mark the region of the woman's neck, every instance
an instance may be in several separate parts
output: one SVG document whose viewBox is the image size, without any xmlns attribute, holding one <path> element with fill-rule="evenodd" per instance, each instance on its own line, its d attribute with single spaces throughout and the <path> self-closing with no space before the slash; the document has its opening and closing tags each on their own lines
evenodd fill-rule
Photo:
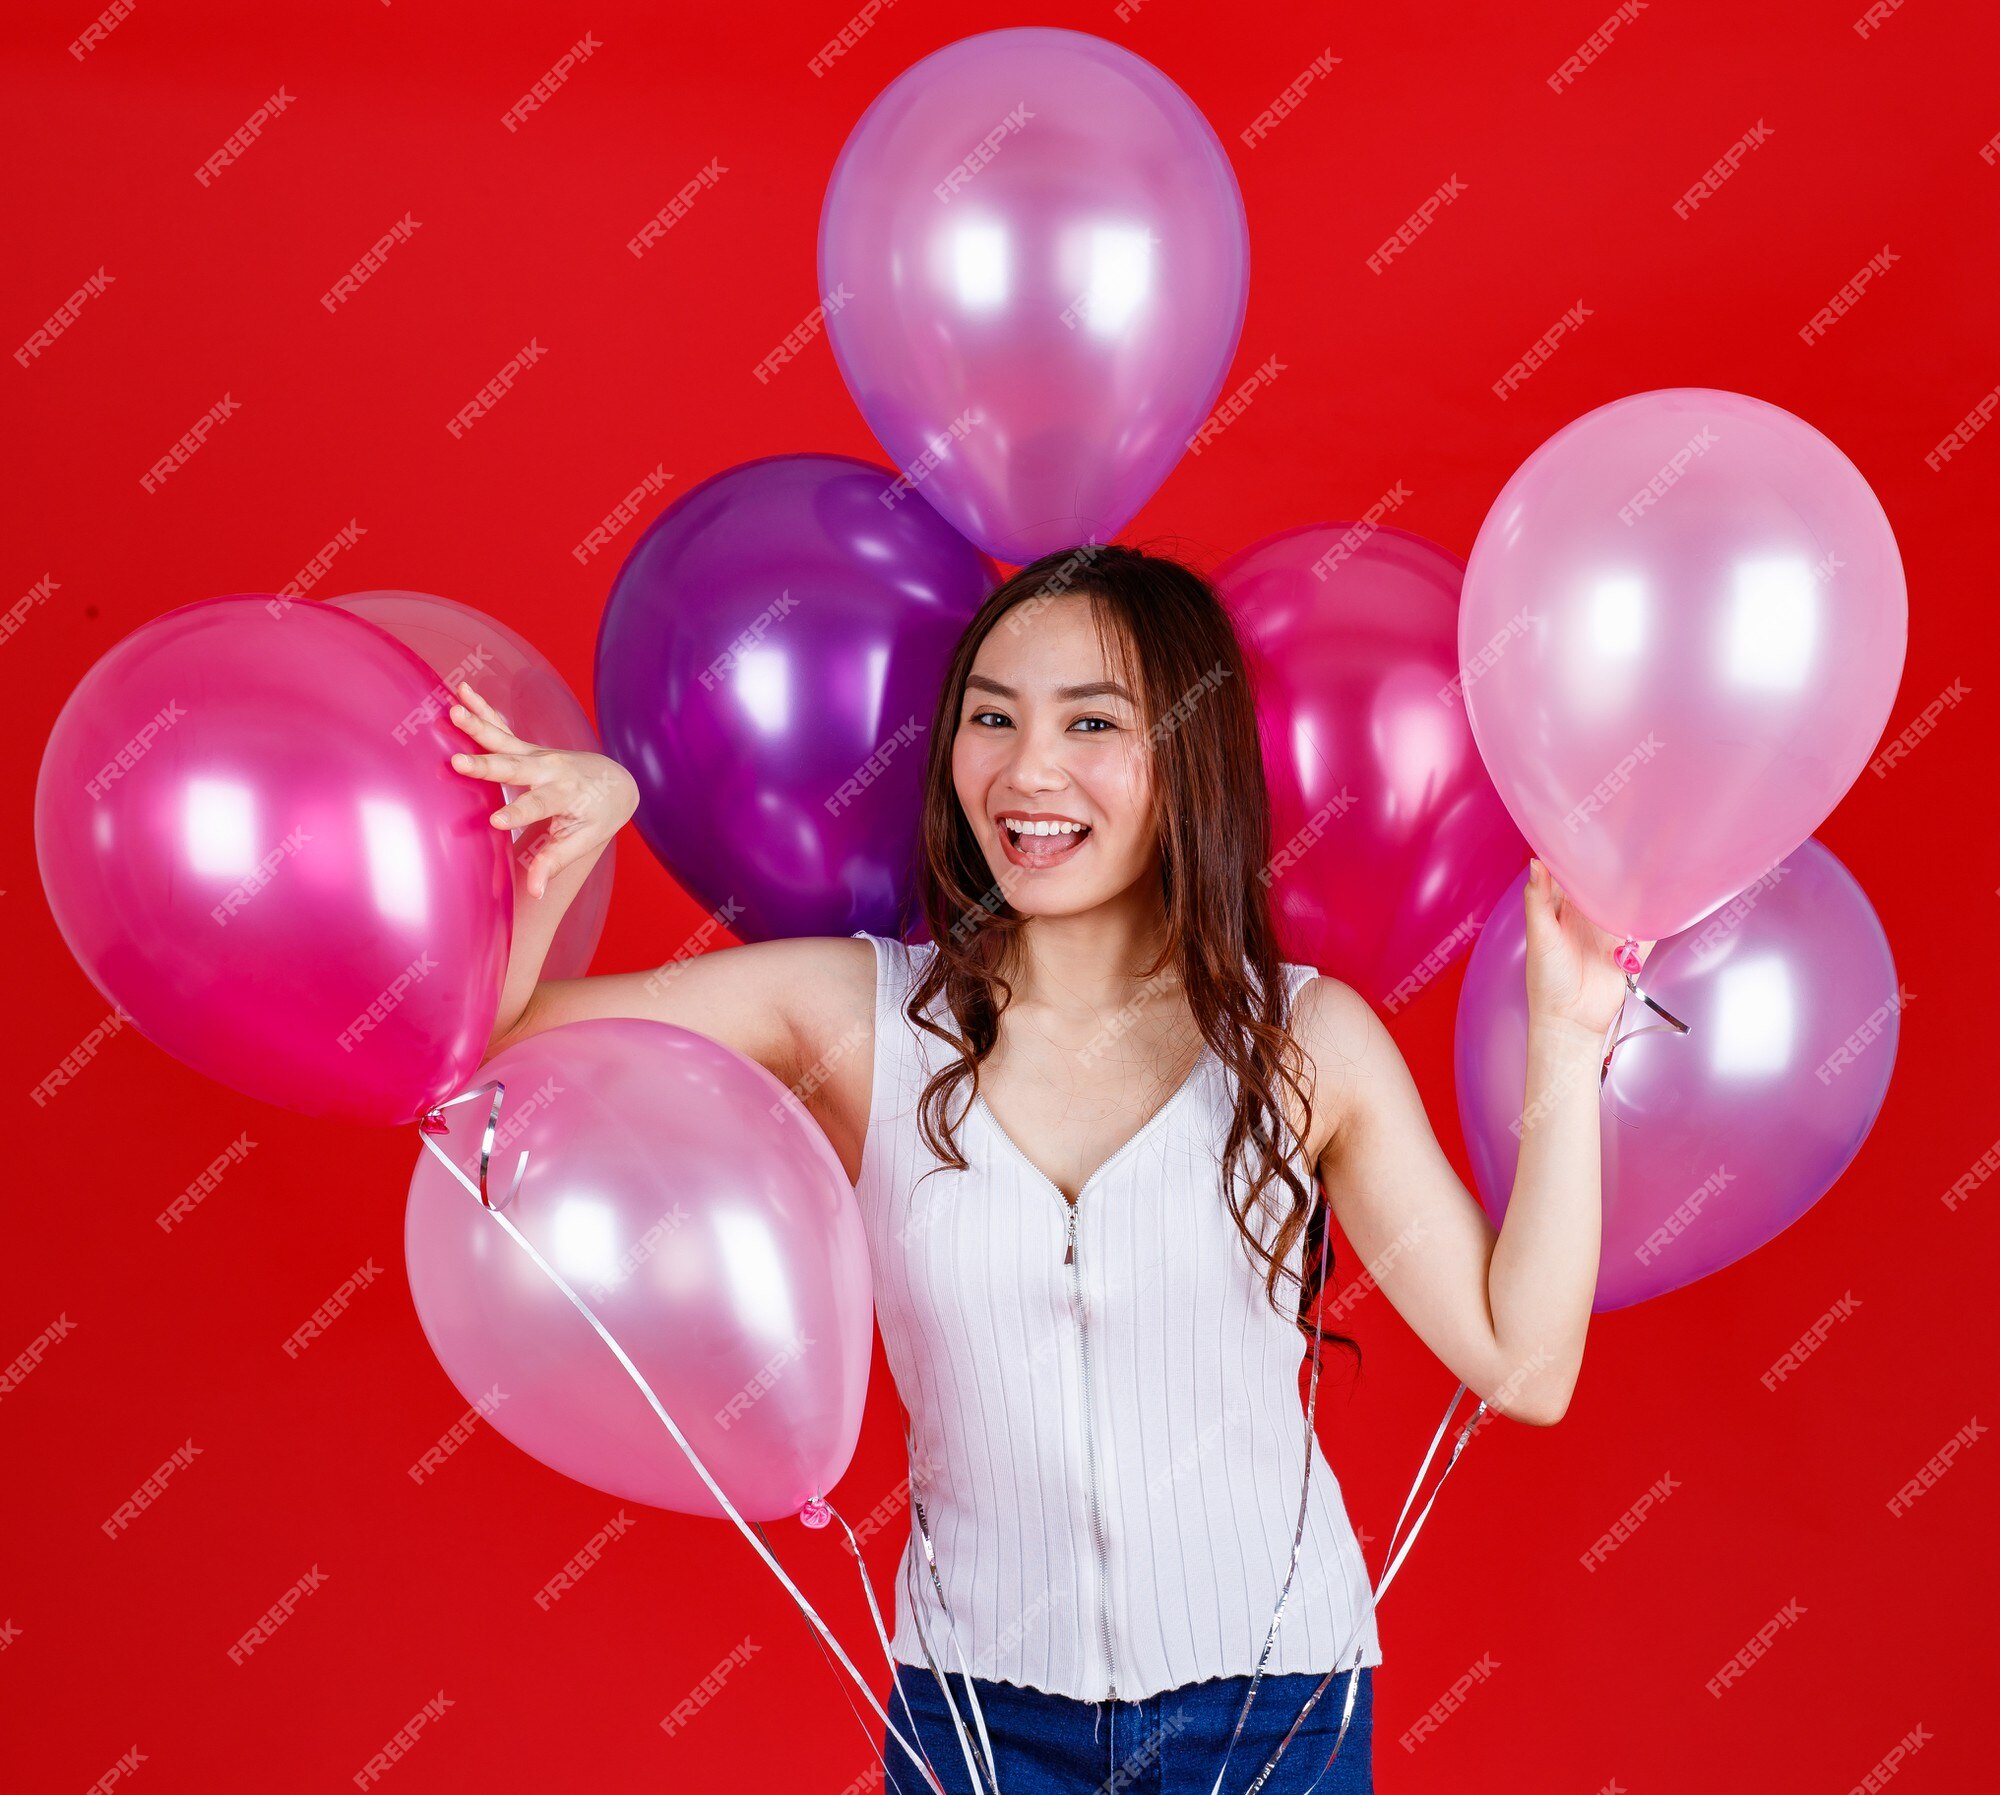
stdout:
<svg viewBox="0 0 2000 1795">
<path fill-rule="evenodd" d="M 1144 994 L 1159 995 L 1162 982 L 1178 982 L 1178 969 L 1170 963 L 1149 979 L 1147 973 L 1166 938 L 1166 918 L 1157 890 L 1136 888 L 1080 914 L 1030 917 L 1016 936 L 1017 956 L 1009 977 L 1016 990 L 1015 1002 L 1061 1015 L 1092 1016 L 1118 1009 Z"/>
</svg>

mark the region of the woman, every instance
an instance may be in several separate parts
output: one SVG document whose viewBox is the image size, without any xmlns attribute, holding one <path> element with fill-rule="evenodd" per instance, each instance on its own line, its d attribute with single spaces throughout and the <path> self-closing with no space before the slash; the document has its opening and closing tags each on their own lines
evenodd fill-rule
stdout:
<svg viewBox="0 0 2000 1795">
<path fill-rule="evenodd" d="M 1272 1795 L 1316 1785 L 1328 1795 L 1370 1790 L 1371 1671 L 1381 1660 L 1364 1564 L 1332 1471 L 1302 1426 L 1297 1383 L 1325 1246 L 1316 1188 L 1390 1301 L 1446 1366 L 1496 1411 L 1537 1426 L 1561 1419 L 1581 1363 L 1599 1257 L 1598 1066 L 1625 989 L 1610 936 L 1565 904 L 1537 863 L 1526 891 L 1531 1021 L 1521 1154 L 1505 1226 L 1496 1232 L 1441 1152 L 1400 1053 L 1366 1001 L 1341 982 L 1280 961 L 1268 903 L 1269 813 L 1246 665 L 1226 612 L 1204 579 L 1173 561 L 1121 547 L 1049 555 L 1000 585 L 966 628 L 938 695 L 921 817 L 924 947 L 873 936 L 768 941 L 695 956 L 668 981 L 644 972 L 536 983 L 561 911 L 638 799 L 632 779 L 608 759 L 520 743 L 468 686 L 452 716 L 487 752 L 453 757 L 461 771 L 528 789 L 492 817 L 499 828 L 553 819 L 532 867 L 492 1047 L 587 1016 L 652 1016 L 723 1040 L 799 1090 L 858 1186 L 886 1352 L 911 1421 L 913 1523 L 897 1601 L 898 1706 L 948 1789 L 975 1787 L 934 1666 L 968 1673 L 1003 1795 L 1095 1788 L 1207 1795 L 1228 1750 L 1241 1788 L 1279 1748 L 1308 1697 L 1333 1675 L 1264 1787 Z M 1241 1736 L 1234 1734 L 1297 1543 L 1297 1570 Z M 885 1738 L 892 1788 L 916 1787 L 909 1761 Z"/>
</svg>

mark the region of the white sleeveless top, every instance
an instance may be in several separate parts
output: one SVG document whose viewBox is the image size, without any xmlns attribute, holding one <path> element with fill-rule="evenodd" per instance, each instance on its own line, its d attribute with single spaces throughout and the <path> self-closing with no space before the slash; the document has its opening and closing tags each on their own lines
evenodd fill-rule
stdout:
<svg viewBox="0 0 2000 1795">
<path fill-rule="evenodd" d="M 912 980 L 936 949 L 858 932 L 878 955 L 873 1095 L 857 1193 L 872 1257 L 877 1315 L 889 1365 L 911 1420 L 912 1492 L 930 1532 L 949 1616 L 940 1608 L 914 1520 L 898 1578 L 893 1656 L 923 1666 L 913 1599 L 939 1665 L 957 1671 L 952 1638 L 973 1675 L 1088 1700 L 1135 1700 L 1195 1681 L 1253 1673 L 1289 1563 L 1305 1466 L 1300 1374 L 1308 1338 L 1275 1311 L 1225 1200 L 1220 1169 L 1234 1097 L 1229 1072 L 1206 1046 L 1189 1079 L 1082 1187 L 1076 1207 L 1020 1151 L 980 1100 L 956 1130 L 969 1170 L 940 1169 L 916 1127 L 923 1084 L 953 1056 L 903 1015 Z M 1306 1534 L 1267 1675 L 1381 1663 L 1366 1567 L 1335 1476 L 1315 1441 Z M 1288 1003 L 1316 970 L 1285 965 Z M 1298 1272 L 1303 1235 L 1287 1261 Z"/>
</svg>

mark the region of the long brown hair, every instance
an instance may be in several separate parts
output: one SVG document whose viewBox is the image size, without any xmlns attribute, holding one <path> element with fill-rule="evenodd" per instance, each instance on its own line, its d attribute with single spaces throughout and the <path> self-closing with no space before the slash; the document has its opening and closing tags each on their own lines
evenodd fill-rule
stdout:
<svg viewBox="0 0 2000 1795">
<path fill-rule="evenodd" d="M 1208 581 L 1179 561 L 1124 546 L 1088 544 L 1042 557 L 1008 578 L 982 604 L 956 646 L 938 696 L 925 773 L 918 892 L 936 952 L 923 965 L 906 1005 L 910 1023 L 946 1043 L 958 1057 L 929 1079 L 919 1103 L 920 1134 L 945 1167 L 967 1169 L 949 1112 L 953 1093 L 969 1082 L 958 1122 L 979 1092 L 979 1066 L 995 1046 L 1024 922 L 997 884 L 954 790 L 952 751 L 967 679 L 979 649 L 996 627 L 1014 627 L 1066 592 L 1086 596 L 1109 662 L 1126 668 L 1152 752 L 1151 798 L 1167 934 L 1148 979 L 1173 965 L 1201 1036 L 1233 1079 L 1235 1100 L 1222 1170 L 1232 1214 L 1279 1314 L 1278 1286 L 1294 1243 L 1305 1233 L 1304 1276 L 1294 1317 L 1302 1325 L 1318 1295 L 1323 1208 L 1314 1202 L 1318 1180 L 1300 1177 L 1292 1154 L 1297 1146 L 1278 1096 L 1281 1081 L 1309 1117 L 1302 1053 L 1286 1024 L 1286 990 L 1269 902 L 1270 812 L 1249 670 L 1228 613 Z M 1249 1218 L 1258 1206 L 1279 1224 L 1268 1248 Z M 953 1029 L 930 1018 L 940 993 Z M 1329 1332 L 1327 1338 L 1360 1356 L 1356 1342 Z"/>
</svg>

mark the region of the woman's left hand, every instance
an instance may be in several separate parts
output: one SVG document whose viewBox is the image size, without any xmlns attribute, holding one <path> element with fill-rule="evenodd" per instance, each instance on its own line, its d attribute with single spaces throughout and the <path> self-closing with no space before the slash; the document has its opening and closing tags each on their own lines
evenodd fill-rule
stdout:
<svg viewBox="0 0 2000 1795">
<path fill-rule="evenodd" d="M 1543 1019 L 1579 1027 L 1601 1039 L 1618 1016 L 1627 992 L 1624 975 L 1613 957 L 1624 938 L 1596 926 L 1555 884 L 1545 864 L 1533 858 L 1524 894 L 1526 927 L 1528 1008 L 1531 1023 Z M 1637 950 L 1641 966 L 1654 946 L 1654 941 L 1641 941 Z"/>
</svg>

